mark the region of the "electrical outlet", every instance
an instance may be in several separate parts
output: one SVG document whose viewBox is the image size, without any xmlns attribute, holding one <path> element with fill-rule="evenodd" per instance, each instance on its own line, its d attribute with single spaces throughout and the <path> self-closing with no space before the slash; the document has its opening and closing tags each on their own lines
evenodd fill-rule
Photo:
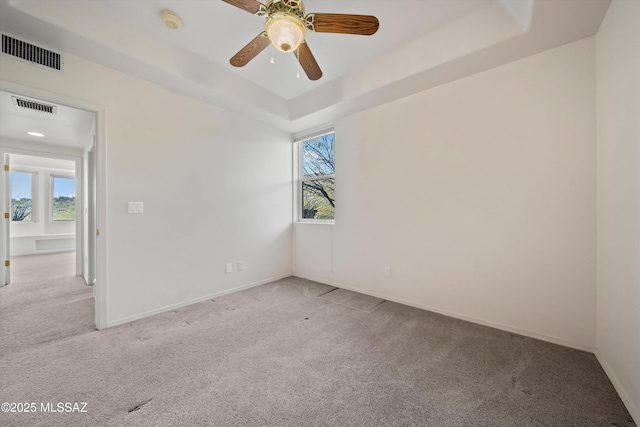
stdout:
<svg viewBox="0 0 640 427">
<path fill-rule="evenodd" d="M 226 266 L 226 273 L 228 274 L 232 273 L 232 263 L 227 263 Z"/>
<path fill-rule="evenodd" d="M 383 274 L 386 277 L 390 277 L 391 273 L 391 268 L 389 267 L 384 267 Z"/>
<path fill-rule="evenodd" d="M 243 261 L 238 261 L 238 271 L 243 271 L 245 267 L 245 262 Z"/>
</svg>

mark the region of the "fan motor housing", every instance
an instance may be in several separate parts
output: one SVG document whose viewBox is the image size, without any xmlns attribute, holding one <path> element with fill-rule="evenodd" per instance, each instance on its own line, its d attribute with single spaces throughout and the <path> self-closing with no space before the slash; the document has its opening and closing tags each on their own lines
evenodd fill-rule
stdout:
<svg viewBox="0 0 640 427">
<path fill-rule="evenodd" d="M 270 17 L 277 13 L 283 13 L 297 16 L 302 20 L 304 20 L 305 14 L 305 9 L 304 5 L 302 1 L 290 0 L 272 0 L 266 5 L 267 11 L 267 16 Z"/>
</svg>

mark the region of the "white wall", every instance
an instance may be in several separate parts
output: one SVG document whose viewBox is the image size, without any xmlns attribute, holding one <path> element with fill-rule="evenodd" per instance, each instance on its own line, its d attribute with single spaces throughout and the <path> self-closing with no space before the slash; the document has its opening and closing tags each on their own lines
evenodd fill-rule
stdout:
<svg viewBox="0 0 640 427">
<path fill-rule="evenodd" d="M 597 87 L 598 221 L 597 236 L 598 246 L 597 269 L 597 331 L 596 354 L 636 422 L 640 422 L 640 24 L 640 1 L 613 1 L 597 35 Z"/>
<path fill-rule="evenodd" d="M 70 55 L 65 55 L 65 76 L 0 57 L 0 79 L 104 107 L 106 114 L 107 223 L 101 226 L 102 237 L 107 236 L 107 291 L 108 299 L 107 324 L 113 325 L 235 289 L 291 274 L 292 155 L 289 135 L 222 109 L 169 91 L 158 86 Z M 224 263 L 246 261 L 246 271 L 224 274 Z M 127 201 L 144 201 L 144 215 L 127 214 Z"/>
<path fill-rule="evenodd" d="M 595 343 L 596 178 L 595 115 L 595 46 L 594 37 L 564 46 L 390 103 L 336 122 L 336 195 L 337 205 L 335 226 L 296 223 L 294 274 L 517 332 L 592 351 Z M 383 267 L 391 266 L 391 277 L 383 277 Z"/>
</svg>

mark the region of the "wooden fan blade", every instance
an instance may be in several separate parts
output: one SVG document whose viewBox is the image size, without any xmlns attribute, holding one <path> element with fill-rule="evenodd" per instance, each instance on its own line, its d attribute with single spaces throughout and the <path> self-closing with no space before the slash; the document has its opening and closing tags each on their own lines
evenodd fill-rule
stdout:
<svg viewBox="0 0 640 427">
<path fill-rule="evenodd" d="M 339 14 L 318 13 L 307 15 L 305 19 L 309 28 L 316 32 L 349 34 L 364 35 L 372 35 L 377 32 L 379 25 L 379 21 L 375 16 L 365 15 Z"/>
<path fill-rule="evenodd" d="M 298 47 L 296 54 L 299 62 L 305 72 L 310 80 L 319 80 L 322 76 L 322 72 L 315 59 L 307 43 L 305 42 Z"/>
<path fill-rule="evenodd" d="M 262 32 L 244 47 L 235 55 L 229 60 L 232 66 L 239 67 L 243 67 L 268 46 L 269 46 L 270 42 L 265 32 Z"/>
<path fill-rule="evenodd" d="M 229 4 L 237 7 L 243 10 L 253 14 L 257 14 L 261 10 L 266 10 L 265 6 L 261 3 L 255 0 L 221 0 Z"/>
</svg>

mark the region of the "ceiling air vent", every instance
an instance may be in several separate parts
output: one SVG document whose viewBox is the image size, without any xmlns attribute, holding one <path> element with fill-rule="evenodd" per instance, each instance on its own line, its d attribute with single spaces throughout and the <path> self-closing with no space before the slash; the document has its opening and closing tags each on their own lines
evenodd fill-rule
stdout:
<svg viewBox="0 0 640 427">
<path fill-rule="evenodd" d="M 2 34 L 2 53 L 29 63 L 40 66 L 47 69 L 62 72 L 63 58 L 61 54 L 35 45 L 4 34 Z"/>
<path fill-rule="evenodd" d="M 57 114 L 57 106 L 43 103 L 27 99 L 12 97 L 13 103 L 17 106 L 26 109 L 34 111 L 51 114 Z"/>
</svg>

